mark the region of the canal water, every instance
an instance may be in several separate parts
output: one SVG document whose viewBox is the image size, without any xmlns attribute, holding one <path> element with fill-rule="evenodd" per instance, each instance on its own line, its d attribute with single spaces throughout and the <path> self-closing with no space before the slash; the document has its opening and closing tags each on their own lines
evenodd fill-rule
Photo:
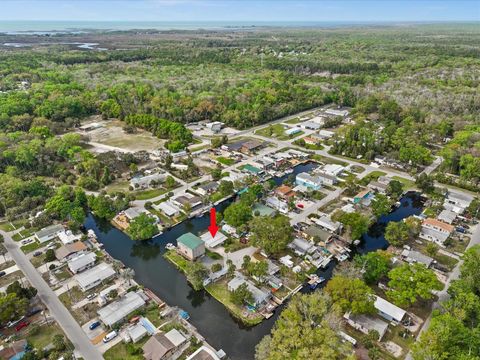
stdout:
<svg viewBox="0 0 480 360">
<path fill-rule="evenodd" d="M 209 224 L 209 217 L 207 213 L 202 217 L 190 219 L 172 228 L 156 238 L 146 241 L 133 241 L 125 234 L 112 226 L 107 222 L 99 220 L 89 214 L 85 223 L 86 229 L 93 229 L 109 254 L 135 271 L 135 279 L 141 284 L 150 289 L 169 305 L 178 306 L 189 313 L 191 322 L 215 349 L 223 349 L 231 359 L 253 359 L 255 347 L 262 338 L 269 333 L 282 308 L 277 309 L 274 316 L 254 327 L 246 327 L 233 318 L 222 304 L 215 300 L 206 291 L 194 291 L 186 280 L 185 276 L 163 257 L 166 243 L 175 243 L 176 238 L 187 232 L 197 233 L 206 230 Z M 366 235 L 363 240 L 360 251 L 370 251 L 385 247 L 386 243 L 383 237 L 384 221 L 398 221 L 407 216 L 420 213 L 422 204 L 415 193 L 408 193 L 401 201 L 402 205 L 384 218 L 380 219 L 379 224 L 374 225 L 375 231 Z M 293 175 L 305 171 L 309 171 L 316 165 L 310 162 L 296 167 Z M 329 280 L 336 263 L 332 262 L 325 270 L 318 271 L 320 275 Z M 217 211 L 223 211 L 233 200 L 227 200 L 216 207 Z M 278 185 L 292 173 L 281 178 L 274 179 Z"/>
</svg>

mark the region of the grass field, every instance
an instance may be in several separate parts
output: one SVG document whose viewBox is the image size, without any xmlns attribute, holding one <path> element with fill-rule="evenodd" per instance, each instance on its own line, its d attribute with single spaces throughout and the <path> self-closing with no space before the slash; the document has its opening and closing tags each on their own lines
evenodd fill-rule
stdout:
<svg viewBox="0 0 480 360">
<path fill-rule="evenodd" d="M 373 171 L 366 176 L 364 177 L 360 180 L 360 184 L 365 186 L 369 184 L 372 181 L 376 181 L 381 176 L 385 176 L 386 174 L 385 172 L 381 171 L 377 170 L 379 171 Z"/>
<path fill-rule="evenodd" d="M 234 164 L 236 162 L 232 159 L 228 158 L 220 156 L 216 158 L 217 161 L 224 165 L 229 166 Z"/>
<path fill-rule="evenodd" d="M 392 178 L 400 182 L 404 185 L 406 191 L 407 190 L 416 188 L 415 183 L 413 180 L 411 180 L 398 176 L 393 176 Z"/>
<path fill-rule="evenodd" d="M 120 342 L 111 348 L 103 354 L 104 360 L 120 360 L 118 359 L 127 360 L 140 360 L 144 359 L 143 354 L 142 347 L 148 340 L 149 336 L 145 336 L 145 337 L 135 344 Z"/>
<path fill-rule="evenodd" d="M 169 191 L 163 188 L 158 188 L 156 189 L 151 189 L 139 191 L 137 191 L 133 193 L 135 197 L 136 200 L 147 200 L 164 194 Z"/>
<path fill-rule="evenodd" d="M 27 335 L 27 341 L 32 344 L 33 348 L 42 349 L 49 345 L 52 341 L 53 337 L 56 335 L 64 335 L 62 331 L 59 327 L 55 322 L 51 322 L 48 326 L 47 324 L 39 326 L 32 326 L 29 333 Z"/>
<path fill-rule="evenodd" d="M 33 242 L 23 246 L 21 246 L 21 250 L 26 254 L 31 252 L 41 247 L 42 246 L 39 242 L 35 241 Z"/>
<path fill-rule="evenodd" d="M 226 284 L 226 280 L 223 280 L 209 285 L 204 289 L 209 293 L 217 300 L 223 304 L 227 308 L 231 314 L 240 320 L 246 325 L 253 326 L 259 324 L 264 319 L 262 315 L 253 312 L 247 313 L 244 307 L 240 307 L 230 301 L 230 292 L 229 292 Z M 248 314 L 248 316 L 244 315 Z"/>
</svg>

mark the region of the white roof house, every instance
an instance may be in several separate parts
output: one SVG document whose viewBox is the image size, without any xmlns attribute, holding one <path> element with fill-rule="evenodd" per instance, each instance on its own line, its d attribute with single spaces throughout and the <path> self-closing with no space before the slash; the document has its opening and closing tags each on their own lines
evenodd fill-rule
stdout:
<svg viewBox="0 0 480 360">
<path fill-rule="evenodd" d="M 156 182 L 159 183 L 164 182 L 166 178 L 166 174 L 164 173 L 157 173 L 148 175 L 144 176 L 134 177 L 130 180 L 130 185 L 134 188 L 147 188 L 151 186 L 152 182 Z"/>
<path fill-rule="evenodd" d="M 35 233 L 35 238 L 41 243 L 51 240 L 56 237 L 57 237 L 60 232 L 64 231 L 64 227 L 61 225 L 53 225 L 46 227 Z"/>
<path fill-rule="evenodd" d="M 313 244 L 308 241 L 304 239 L 299 238 L 295 238 L 289 245 L 288 243 L 288 247 L 292 249 L 297 255 L 302 256 L 307 255 L 305 254 L 310 253 L 315 252 L 316 248 Z"/>
<path fill-rule="evenodd" d="M 177 329 L 173 329 L 171 330 L 165 334 L 165 337 L 176 347 L 177 347 L 186 342 L 187 340 Z"/>
<path fill-rule="evenodd" d="M 322 180 L 318 177 L 315 177 L 305 172 L 303 172 L 296 175 L 296 185 L 302 185 L 308 188 L 316 190 L 320 189 L 322 184 Z"/>
<path fill-rule="evenodd" d="M 401 254 L 401 256 L 406 262 L 411 263 L 421 263 L 425 265 L 428 268 L 432 263 L 434 261 L 433 258 L 427 256 L 417 251 L 404 249 Z"/>
<path fill-rule="evenodd" d="M 125 216 L 130 220 L 132 220 L 144 213 L 148 214 L 148 212 L 146 209 L 142 208 L 136 208 L 132 207 L 125 210 L 124 211 Z"/>
<path fill-rule="evenodd" d="M 83 272 L 79 274 L 75 275 L 75 279 L 77 282 L 80 288 L 84 291 L 88 290 L 98 285 L 104 281 L 116 275 L 116 271 L 114 270 L 112 266 L 106 263 L 100 263 L 100 264 Z"/>
<path fill-rule="evenodd" d="M 237 276 L 227 284 L 229 291 L 233 291 L 237 289 L 240 285 L 245 284 L 247 285 L 248 289 L 252 294 L 254 299 L 254 304 L 249 304 L 252 305 L 259 306 L 263 304 L 270 298 L 271 295 L 272 294 L 264 290 L 258 288 L 253 284 L 249 281 L 245 279 L 241 276 Z"/>
<path fill-rule="evenodd" d="M 140 308 L 145 305 L 145 301 L 139 293 L 135 292 L 127 292 L 125 296 L 118 300 L 102 308 L 97 311 L 100 319 L 105 325 L 110 326 L 114 325 L 122 320 L 134 311 Z"/>
<path fill-rule="evenodd" d="M 193 353 L 186 358 L 186 360 L 220 360 L 220 357 L 211 349 L 203 345 Z"/>
<path fill-rule="evenodd" d="M 292 127 L 294 128 L 290 128 L 285 131 L 285 134 L 288 135 L 293 135 L 298 133 L 301 132 L 301 129 L 296 127 Z"/>
<path fill-rule="evenodd" d="M 347 320 L 348 324 L 354 328 L 366 334 L 367 334 L 372 330 L 376 330 L 379 335 L 379 342 L 383 338 L 388 328 L 388 323 L 380 319 L 373 316 L 365 315 L 354 315 L 350 313 L 346 313 L 343 317 Z"/>
<path fill-rule="evenodd" d="M 318 225 L 323 228 L 327 230 L 335 233 L 342 229 L 342 225 L 340 222 L 336 221 L 332 221 L 329 215 L 323 214 L 318 218 L 313 218 L 312 220 Z"/>
<path fill-rule="evenodd" d="M 468 207 L 473 200 L 474 198 L 473 196 L 465 193 L 456 192 L 452 191 L 449 191 L 446 200 L 445 198 L 445 203 L 451 204 L 463 209 L 462 212 Z"/>
<path fill-rule="evenodd" d="M 438 215 L 437 219 L 449 224 L 452 224 L 456 218 L 458 214 L 450 210 L 444 210 Z"/>
<path fill-rule="evenodd" d="M 140 322 L 135 325 L 128 328 L 127 331 L 128 334 L 133 343 L 137 342 L 141 339 L 148 333 L 145 327 L 144 327 Z"/>
<path fill-rule="evenodd" d="M 327 139 L 332 138 L 335 134 L 334 132 L 322 129 L 322 130 L 319 131 L 318 136 L 322 139 Z"/>
<path fill-rule="evenodd" d="M 208 230 L 207 232 L 206 232 L 200 236 L 201 240 L 205 242 L 205 246 L 208 248 L 213 248 L 222 244 L 227 240 L 227 236 L 222 233 L 223 232 L 217 231 L 217 232 L 213 238 Z"/>
<path fill-rule="evenodd" d="M 275 209 L 282 213 L 288 213 L 288 204 L 285 202 L 275 197 L 267 197 L 266 200 L 266 205 Z"/>
<path fill-rule="evenodd" d="M 81 272 L 91 267 L 95 264 L 96 258 L 96 254 L 92 252 L 82 254 L 71 259 L 67 263 L 69 268 L 72 273 L 76 274 Z"/>
<path fill-rule="evenodd" d="M 68 230 L 63 230 L 57 234 L 58 238 L 62 241 L 62 243 L 66 245 L 72 243 L 81 239 L 82 235 L 80 234 L 75 235 L 72 231 Z"/>
<path fill-rule="evenodd" d="M 374 305 L 377 310 L 378 310 L 378 314 L 389 321 L 402 322 L 406 314 L 406 311 L 384 299 L 376 295 L 376 299 Z"/>
<path fill-rule="evenodd" d="M 317 130 L 321 128 L 322 126 L 322 124 L 309 120 L 311 121 L 308 121 L 304 122 L 299 125 L 302 128 L 312 130 Z"/>
<path fill-rule="evenodd" d="M 176 216 L 180 213 L 180 209 L 172 203 L 169 201 L 165 201 L 158 204 L 156 204 L 152 205 L 153 208 L 164 213 L 165 215 L 170 217 L 175 216 Z"/>
<path fill-rule="evenodd" d="M 326 109 L 328 110 L 325 110 L 325 113 L 329 115 L 335 116 L 339 116 L 346 117 L 349 113 L 349 111 L 347 110 L 329 109 Z"/>
</svg>

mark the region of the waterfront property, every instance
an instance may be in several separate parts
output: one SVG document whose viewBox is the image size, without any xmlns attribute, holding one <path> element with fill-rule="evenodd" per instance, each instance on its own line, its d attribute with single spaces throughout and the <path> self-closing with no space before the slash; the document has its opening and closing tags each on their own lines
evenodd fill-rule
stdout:
<svg viewBox="0 0 480 360">
<path fill-rule="evenodd" d="M 243 276 L 238 275 L 228 283 L 228 289 L 230 292 L 234 291 L 240 287 L 241 285 L 246 284 L 248 289 L 253 295 L 253 302 L 248 305 L 253 306 L 258 309 L 267 304 L 268 301 L 271 297 L 271 293 L 265 290 L 260 289 L 254 285 L 251 281 L 245 279 Z"/>
<path fill-rule="evenodd" d="M 454 226 L 448 224 L 436 219 L 430 218 L 426 218 L 422 223 L 421 231 L 419 237 L 426 240 L 431 241 L 443 247 L 445 242 L 454 230 Z"/>
<path fill-rule="evenodd" d="M 149 360 L 158 360 L 169 359 L 178 348 L 188 340 L 177 330 L 173 329 L 166 333 L 161 332 L 154 335 L 142 346 L 144 359 Z"/>
<path fill-rule="evenodd" d="M 205 254 L 205 243 L 202 239 L 195 235 L 191 233 L 187 233 L 177 238 L 177 242 L 178 246 L 177 245 L 178 252 L 188 259 L 190 260 L 194 260 Z"/>
<path fill-rule="evenodd" d="M 68 267 L 73 274 L 76 274 L 86 270 L 94 266 L 96 260 L 96 256 L 95 253 L 89 252 L 75 257 L 68 261 Z"/>
<path fill-rule="evenodd" d="M 296 185 L 304 186 L 309 189 L 314 190 L 318 190 L 320 189 L 322 185 L 322 181 L 319 177 L 315 177 L 305 172 L 303 172 L 296 175 Z"/>
<path fill-rule="evenodd" d="M 122 298 L 118 300 L 113 302 L 97 311 L 99 318 L 106 326 L 110 327 L 122 321 L 129 315 L 136 310 L 142 307 L 146 304 L 145 299 L 145 295 L 141 292 L 127 292 Z"/>
<path fill-rule="evenodd" d="M 64 245 L 55 250 L 55 255 L 58 260 L 62 261 L 71 259 L 71 258 L 83 253 L 87 250 L 87 246 L 82 242 L 78 241 L 70 244 Z"/>
</svg>

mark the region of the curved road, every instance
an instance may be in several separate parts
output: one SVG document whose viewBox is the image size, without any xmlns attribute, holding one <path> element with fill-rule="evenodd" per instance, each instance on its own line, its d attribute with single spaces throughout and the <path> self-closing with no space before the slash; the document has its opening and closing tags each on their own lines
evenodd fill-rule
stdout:
<svg viewBox="0 0 480 360">
<path fill-rule="evenodd" d="M 31 263 L 15 241 L 5 232 L 0 230 L 0 234 L 4 236 L 4 245 L 17 265 L 22 271 L 33 287 L 37 288 L 39 297 L 47 307 L 51 315 L 58 323 L 75 348 L 81 355 L 84 359 L 93 360 L 102 360 L 103 358 L 99 351 L 95 348 L 69 311 L 68 311 Z"/>
</svg>

